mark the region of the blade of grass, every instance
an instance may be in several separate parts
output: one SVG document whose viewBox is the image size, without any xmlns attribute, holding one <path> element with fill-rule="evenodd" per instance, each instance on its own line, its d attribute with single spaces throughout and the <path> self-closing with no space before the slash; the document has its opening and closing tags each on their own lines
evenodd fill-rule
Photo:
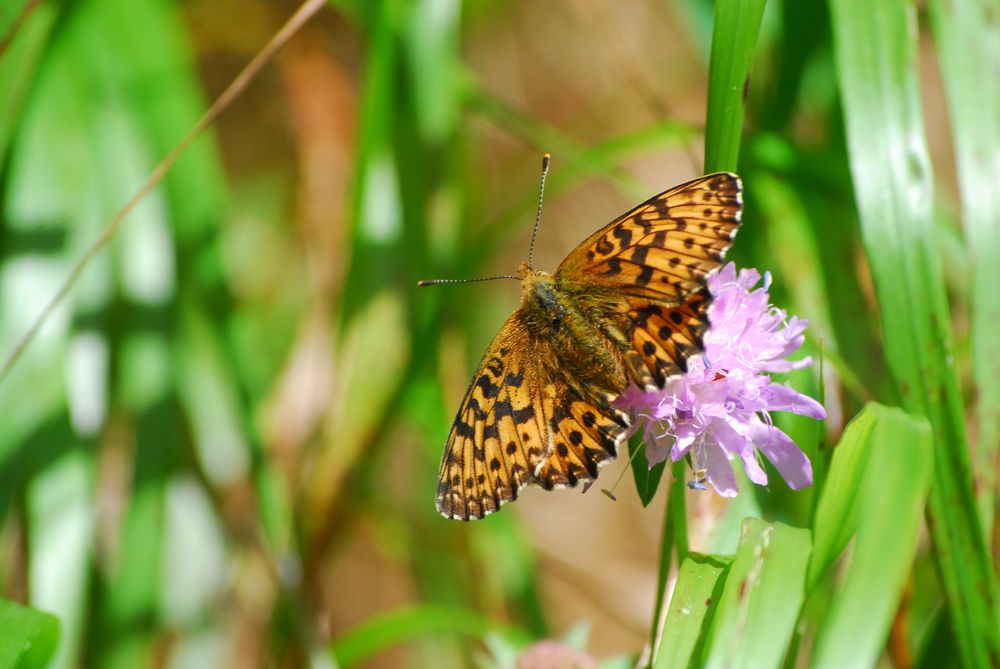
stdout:
<svg viewBox="0 0 1000 669">
<path fill-rule="evenodd" d="M 707 623 L 712 620 L 717 602 L 731 559 L 726 557 L 691 554 L 681 566 L 664 624 L 664 632 L 654 665 L 655 669 L 685 669 L 692 665 L 692 661 L 708 629 Z"/>
<path fill-rule="evenodd" d="M 331 647 L 332 656 L 339 666 L 345 668 L 357 665 L 367 659 L 395 645 L 433 635 L 454 635 L 482 637 L 489 633 L 500 634 L 522 644 L 528 640 L 517 630 L 494 623 L 469 610 L 447 606 L 424 604 L 395 610 L 372 617 L 334 641 Z"/>
<path fill-rule="evenodd" d="M 937 53 L 947 100 L 959 179 L 963 223 L 972 264 L 971 275 L 972 288 L 971 307 L 972 371 L 977 390 L 977 454 L 975 471 L 978 481 L 979 507 L 985 529 L 993 526 L 995 512 L 997 451 L 1000 440 L 1000 339 L 997 335 L 997 326 L 1000 322 L 1000 293 L 997 289 L 995 259 L 1000 256 L 1000 160 L 1000 79 L 1000 34 L 995 27 L 1000 5 L 994 0 L 976 0 L 958 3 L 933 0 L 929 3 Z"/>
<path fill-rule="evenodd" d="M 933 188 L 923 126 L 916 67 L 915 7 L 906 1 L 834 0 L 831 4 L 835 39 L 837 71 L 842 91 L 851 166 L 864 244 L 877 292 L 889 366 L 906 409 L 929 417 L 934 428 L 935 466 L 929 509 L 931 534 L 949 606 L 949 616 L 963 663 L 969 666 L 1000 664 L 996 584 L 975 504 L 960 397 L 952 361 L 948 313 L 931 218 Z"/>
<path fill-rule="evenodd" d="M 741 667 L 774 667 L 780 664 L 792 635 L 804 597 L 805 576 L 811 547 L 809 531 L 778 523 L 770 524 L 752 518 L 744 521 L 740 544 L 730 568 L 706 644 L 706 651 L 699 666 L 736 668 Z"/>
<path fill-rule="evenodd" d="M 846 427 L 840 441 L 834 450 L 828 475 L 816 508 L 815 516 L 812 525 L 814 534 L 813 549 L 807 576 L 808 589 L 811 590 L 845 548 L 856 528 L 858 512 L 858 489 L 871 452 L 871 445 L 878 416 L 869 404 Z"/>
<path fill-rule="evenodd" d="M 662 632 L 663 608 L 666 597 L 666 590 L 673 554 L 676 548 L 679 565 L 686 561 L 689 551 L 686 518 L 686 504 L 684 488 L 685 461 L 672 462 L 671 469 L 672 480 L 669 481 L 669 492 L 666 511 L 664 515 L 660 551 L 656 597 L 651 627 L 650 649 L 650 663 L 655 658 L 657 646 Z"/>
<path fill-rule="evenodd" d="M 59 624 L 58 619 L 47 613 L 20 606 L 9 601 L 0 599 L 0 630 L 4 630 L 0 637 L 0 669 L 40 669 L 46 667 L 56 648 L 59 635 Z"/>
<path fill-rule="evenodd" d="M 53 27 L 58 17 L 57 9 L 51 5 L 40 7 L 38 1 L 25 3 L 23 10 L 13 25 L 3 28 L 10 31 L 0 46 L 0 156 L 5 155 L 12 135 L 18 123 L 26 98 L 36 80 L 37 70 Z"/>
<path fill-rule="evenodd" d="M 92 564 L 90 546 L 94 529 L 93 488 L 93 456 L 76 442 L 77 449 L 68 453 L 33 480 L 27 491 L 26 511 L 31 527 L 29 548 L 31 605 L 58 615 L 61 625 L 61 633 L 54 657 L 47 665 L 53 669 L 81 666 L 80 650 L 85 638 L 88 613 L 88 594 Z M 62 438 L 75 441 L 67 425 Z M 0 623 L 0 638 L 7 637 L 7 628 Z"/>
<path fill-rule="evenodd" d="M 913 417 L 898 409 L 869 404 L 865 412 L 875 419 L 868 449 L 869 453 L 855 503 L 857 535 L 849 570 L 833 595 L 829 611 L 818 631 L 812 667 L 843 667 L 876 666 L 911 568 L 920 532 L 920 521 L 930 483 L 933 462 L 932 439 L 929 423 L 922 417 Z M 817 525 L 817 540 L 822 529 Z M 826 490 L 837 484 L 832 480 Z"/>
<path fill-rule="evenodd" d="M 746 88 L 763 12 L 765 0 L 720 0 L 716 3 L 709 72 L 709 89 L 705 141 L 705 171 L 734 170 L 737 164 L 745 107 Z M 660 623 L 673 543 L 677 545 L 678 563 L 682 565 L 688 553 L 684 491 L 684 462 L 676 462 L 672 468 L 673 477 L 661 545 L 659 579 L 652 629 L 651 648 L 654 657 L 660 632 Z"/>
<path fill-rule="evenodd" d="M 41 0 L 16 0 L 12 2 L 8 2 L 6 7 L 0 15 L 0 60 L 4 57 L 6 52 L 30 17 L 38 8 L 41 4 Z"/>
<path fill-rule="evenodd" d="M 229 85 L 185 136 L 176 144 L 154 169 L 138 191 L 130 198 L 71 268 L 66 278 L 56 291 L 44 304 L 41 310 L 0 366 L 0 384 L 4 381 L 14 366 L 37 335 L 43 325 L 76 284 L 83 272 L 108 244 L 124 221 L 147 195 L 160 183 L 173 165 L 190 146 L 242 92 L 249 83 L 285 42 L 289 39 L 318 11 L 325 6 L 325 0 L 306 0 L 295 13 Z"/>
<path fill-rule="evenodd" d="M 709 85 L 705 140 L 705 173 L 726 170 L 735 171 L 737 167 L 745 110 L 746 97 L 750 84 L 750 73 L 766 0 L 718 0 L 715 5 L 715 13 L 709 73 Z"/>
</svg>

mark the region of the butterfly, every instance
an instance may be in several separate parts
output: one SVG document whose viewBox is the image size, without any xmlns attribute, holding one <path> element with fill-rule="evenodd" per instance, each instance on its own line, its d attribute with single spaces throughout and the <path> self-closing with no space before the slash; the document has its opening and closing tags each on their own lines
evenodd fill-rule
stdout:
<svg viewBox="0 0 1000 669">
<path fill-rule="evenodd" d="M 614 458 L 627 434 L 631 418 L 612 403 L 630 384 L 648 391 L 663 387 L 668 378 L 685 373 L 687 358 L 701 351 L 711 298 L 705 282 L 720 267 L 741 222 L 742 186 L 738 175 L 718 172 L 684 183 L 647 200 L 593 233 L 567 256 L 553 274 L 531 268 L 530 258 L 518 268 L 522 292 L 521 304 L 505 322 L 481 360 L 450 429 L 439 470 L 436 499 L 437 510 L 448 519 L 481 519 L 517 498 L 523 487 L 532 484 L 551 490 L 594 480 L 602 466 Z"/>
</svg>

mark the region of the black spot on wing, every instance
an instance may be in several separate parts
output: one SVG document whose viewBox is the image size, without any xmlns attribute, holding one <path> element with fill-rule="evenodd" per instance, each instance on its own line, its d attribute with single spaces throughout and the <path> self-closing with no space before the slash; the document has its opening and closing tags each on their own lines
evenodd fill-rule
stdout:
<svg viewBox="0 0 1000 669">
<path fill-rule="evenodd" d="M 514 409 L 511 402 L 507 401 L 503 402 L 499 402 L 495 405 L 494 410 L 495 416 L 498 421 L 505 417 L 511 417 L 517 425 L 521 425 L 533 419 L 535 415 L 535 411 L 532 405 L 528 405 L 521 409 Z M 530 439 L 530 435 L 525 435 L 525 440 Z"/>
<path fill-rule="evenodd" d="M 645 328 L 650 317 L 661 314 L 661 308 L 654 304 L 649 304 L 634 311 L 634 319 L 638 327 Z"/>
<path fill-rule="evenodd" d="M 651 265 L 645 265 L 638 276 L 637 276 L 635 281 L 637 286 L 643 287 L 649 284 L 652 278 L 654 269 Z"/>
<path fill-rule="evenodd" d="M 615 228 L 612 234 L 619 239 L 619 248 L 624 249 L 631 245 L 632 234 L 630 230 L 622 226 L 620 226 Z"/>
<path fill-rule="evenodd" d="M 503 370 L 503 361 L 499 358 L 494 356 L 487 364 L 487 367 L 494 377 L 498 377 L 502 374 Z"/>
<path fill-rule="evenodd" d="M 645 245 L 636 245 L 633 249 L 630 260 L 635 263 L 641 265 L 645 264 L 649 249 L 649 247 Z"/>
<path fill-rule="evenodd" d="M 489 377 L 485 375 L 481 375 L 476 381 L 476 385 L 480 388 L 485 398 L 490 399 L 495 398 L 499 392 L 499 386 L 493 383 Z"/>
<path fill-rule="evenodd" d="M 523 382 L 523 373 L 519 374 L 512 372 L 508 372 L 505 378 L 504 383 L 509 387 L 514 387 L 516 388 L 521 386 Z"/>
</svg>

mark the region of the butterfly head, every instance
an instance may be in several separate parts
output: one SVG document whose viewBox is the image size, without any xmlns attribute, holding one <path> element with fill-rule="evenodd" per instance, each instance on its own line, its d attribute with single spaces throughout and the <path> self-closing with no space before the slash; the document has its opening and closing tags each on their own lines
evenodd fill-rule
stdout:
<svg viewBox="0 0 1000 669">
<path fill-rule="evenodd" d="M 551 274 L 542 270 L 532 269 L 527 262 L 522 262 L 518 268 L 517 275 L 520 279 L 522 283 L 522 299 L 527 298 L 528 295 L 536 292 L 540 289 L 545 290 L 545 288 L 551 289 L 553 278 Z"/>
<path fill-rule="evenodd" d="M 542 277 L 550 277 L 549 273 L 542 270 L 537 270 L 532 268 L 527 261 L 523 261 L 518 265 L 517 275 L 523 282 L 527 280 L 531 277 L 541 278 Z"/>
<path fill-rule="evenodd" d="M 527 321 L 529 321 L 534 331 L 540 333 L 545 332 L 552 334 L 558 331 L 566 314 L 565 306 L 556 287 L 553 275 L 541 270 L 529 269 L 527 263 L 521 263 L 518 273 L 522 282 L 522 307 Z"/>
</svg>

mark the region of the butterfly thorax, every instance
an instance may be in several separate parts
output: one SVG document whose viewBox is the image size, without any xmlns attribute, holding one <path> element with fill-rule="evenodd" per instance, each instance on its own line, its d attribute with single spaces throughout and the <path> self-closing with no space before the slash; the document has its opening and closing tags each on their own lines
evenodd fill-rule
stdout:
<svg viewBox="0 0 1000 669">
<path fill-rule="evenodd" d="M 541 351 L 553 351 L 555 359 L 543 361 L 559 371 L 561 376 L 581 381 L 587 390 L 600 394 L 616 395 L 624 389 L 626 379 L 620 357 L 595 324 L 601 322 L 593 312 L 597 305 L 590 301 L 582 301 L 572 291 L 561 285 L 560 278 L 540 270 L 529 270 L 523 262 L 518 272 L 522 279 L 522 299 L 520 312 L 524 323 L 533 337 L 544 341 L 549 346 L 537 347 Z"/>
</svg>

